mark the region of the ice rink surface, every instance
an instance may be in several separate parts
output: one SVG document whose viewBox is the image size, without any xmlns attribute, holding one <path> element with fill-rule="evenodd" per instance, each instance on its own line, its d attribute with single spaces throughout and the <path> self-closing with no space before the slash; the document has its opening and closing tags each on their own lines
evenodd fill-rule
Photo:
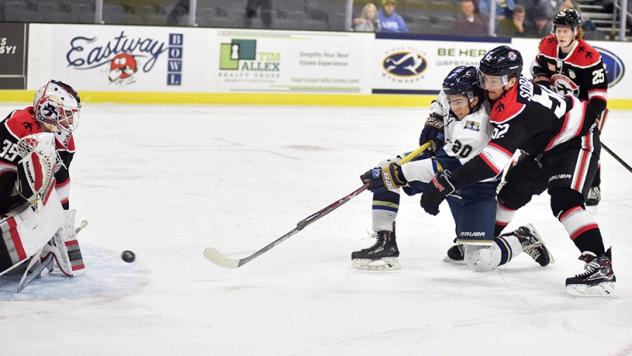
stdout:
<svg viewBox="0 0 632 356">
<path fill-rule="evenodd" d="M 370 227 L 370 193 L 365 193 L 238 270 L 221 269 L 202 258 L 203 249 L 211 245 L 231 257 L 244 257 L 292 229 L 297 222 L 360 186 L 358 176 L 381 160 L 414 148 L 427 110 L 382 108 L 124 106 L 85 104 L 76 138 L 78 151 L 71 167 L 72 184 L 71 204 L 90 225 L 79 235 L 88 274 L 69 280 L 46 276 L 33 282 L 21 295 L 15 295 L 16 280 L 0 278 L 0 355 L 556 355 L 632 355 L 632 174 L 602 151 L 602 203 L 594 211 L 608 245 L 612 245 L 618 296 L 610 298 L 578 298 L 565 294 L 564 279 L 582 271 L 579 253 L 551 212 L 546 192 L 518 213 L 510 228 L 531 222 L 539 229 L 557 263 L 542 269 L 524 253 L 493 273 L 481 274 L 441 261 L 455 234 L 447 203 L 436 218 L 422 212 L 417 197 L 402 197 L 397 231 L 402 271 L 389 273 L 357 272 L 350 269 L 350 252 L 373 244 L 365 232 Z M 632 112 L 611 112 L 602 140 L 627 161 L 632 163 Z M 137 253 L 136 263 L 126 264 L 119 257 L 126 248 Z M 3 104 L 0 111 L 7 113 L 13 106 Z"/>
</svg>

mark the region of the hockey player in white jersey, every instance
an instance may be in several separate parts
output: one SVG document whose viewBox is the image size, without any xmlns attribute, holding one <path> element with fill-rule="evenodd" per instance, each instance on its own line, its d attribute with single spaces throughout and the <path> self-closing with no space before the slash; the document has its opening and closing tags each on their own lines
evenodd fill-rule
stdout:
<svg viewBox="0 0 632 356">
<path fill-rule="evenodd" d="M 377 241 L 373 246 L 352 253 L 352 266 L 357 269 L 368 270 L 386 270 L 399 269 L 399 252 L 396 241 L 395 223 L 400 197 L 399 190 L 400 186 L 408 195 L 421 194 L 427 184 L 431 183 L 437 172 L 443 169 L 452 170 L 478 155 L 489 142 L 492 132 L 489 120 L 489 104 L 485 101 L 483 90 L 479 88 L 478 72 L 475 67 L 459 66 L 452 70 L 444 80 L 438 99 L 431 104 L 431 111 L 420 137 L 420 145 L 430 140 L 436 144 L 436 153 L 433 157 L 423 156 L 418 160 L 400 165 L 395 158 L 387 161 L 361 175 L 362 182 L 370 183 L 369 189 L 374 193 L 372 211 L 373 228 Z M 494 238 L 496 203 L 495 197 L 498 179 L 476 183 L 447 199 L 456 225 L 456 251 L 449 251 L 460 254 L 460 258 L 449 258 L 445 260 L 464 260 L 475 271 L 486 272 L 508 262 L 524 250 L 543 266 L 548 264 L 550 255 L 536 233 L 527 226 L 505 235 L 514 235 L 518 239 L 507 239 L 503 236 Z M 516 245 L 510 241 L 520 241 Z"/>
</svg>

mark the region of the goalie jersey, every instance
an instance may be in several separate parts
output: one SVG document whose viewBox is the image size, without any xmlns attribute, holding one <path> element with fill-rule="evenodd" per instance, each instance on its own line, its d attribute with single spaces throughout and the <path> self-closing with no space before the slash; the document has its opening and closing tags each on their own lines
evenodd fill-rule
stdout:
<svg viewBox="0 0 632 356">
<path fill-rule="evenodd" d="M 17 153 L 17 146 L 18 141 L 26 136 L 43 132 L 42 128 L 36 119 L 32 106 L 21 110 L 15 110 L 0 122 L 0 213 L 4 214 L 20 203 L 19 198 L 13 191 L 16 178 L 17 178 L 17 164 L 21 158 Z M 70 182 L 69 167 L 75 152 L 74 138 L 71 137 L 67 147 L 56 141 L 56 149 L 61 162 L 58 169 L 55 173 L 55 178 L 56 182 L 55 189 L 64 209 L 68 209 L 69 204 L 68 201 Z"/>
</svg>

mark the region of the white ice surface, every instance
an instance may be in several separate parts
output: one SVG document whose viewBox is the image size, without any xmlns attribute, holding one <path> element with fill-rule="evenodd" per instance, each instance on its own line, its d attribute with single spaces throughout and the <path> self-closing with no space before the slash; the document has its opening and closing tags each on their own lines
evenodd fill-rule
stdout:
<svg viewBox="0 0 632 356">
<path fill-rule="evenodd" d="M 140 106 L 85 105 L 76 137 L 78 152 L 72 166 L 71 205 L 78 210 L 78 219 L 90 219 L 90 225 L 79 235 L 89 274 L 69 280 L 45 276 L 16 297 L 14 280 L 0 278 L 0 355 L 599 355 L 632 355 L 632 213 L 632 174 L 603 152 L 602 202 L 595 211 L 607 244 L 613 246 L 618 298 L 576 298 L 564 293 L 564 279 L 581 271 L 579 253 L 550 212 L 546 193 L 518 213 L 511 227 L 534 222 L 557 260 L 555 265 L 542 269 L 524 254 L 493 273 L 479 274 L 441 261 L 453 239 L 453 224 L 446 204 L 437 218 L 422 212 L 417 198 L 402 197 L 397 232 L 403 270 L 395 273 L 354 272 L 350 268 L 350 251 L 370 245 L 365 232 L 370 225 L 370 193 L 365 193 L 238 270 L 223 269 L 207 262 L 201 254 L 210 245 L 232 257 L 244 257 L 292 229 L 298 221 L 359 187 L 358 176 L 380 160 L 415 147 L 425 110 L 403 109 Z M 632 112 L 611 112 L 602 140 L 632 164 L 632 149 L 629 143 Z M 127 265 L 118 257 L 125 248 L 136 252 L 137 262 Z M 0 104 L 0 112 L 8 112 L 12 106 Z"/>
</svg>

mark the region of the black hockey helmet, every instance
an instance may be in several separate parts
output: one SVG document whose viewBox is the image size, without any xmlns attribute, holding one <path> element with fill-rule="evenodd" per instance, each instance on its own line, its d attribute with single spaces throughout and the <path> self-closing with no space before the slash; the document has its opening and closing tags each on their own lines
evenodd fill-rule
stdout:
<svg viewBox="0 0 632 356">
<path fill-rule="evenodd" d="M 565 26 L 569 26 L 573 28 L 581 27 L 582 23 L 581 15 L 578 10 L 572 8 L 568 8 L 560 11 L 556 14 L 553 20 L 554 26 L 561 25 Z"/>
<path fill-rule="evenodd" d="M 479 86 L 478 70 L 472 66 L 457 66 L 446 76 L 442 84 L 442 89 L 446 95 L 466 95 L 470 101 L 476 96 L 481 96 L 483 91 Z"/>
<path fill-rule="evenodd" d="M 503 77 L 503 82 L 505 82 L 512 77 L 519 77 L 522 71 L 523 63 L 522 57 L 519 51 L 513 49 L 504 45 L 495 48 L 487 52 L 480 62 L 479 70 L 484 74 Z"/>
</svg>

